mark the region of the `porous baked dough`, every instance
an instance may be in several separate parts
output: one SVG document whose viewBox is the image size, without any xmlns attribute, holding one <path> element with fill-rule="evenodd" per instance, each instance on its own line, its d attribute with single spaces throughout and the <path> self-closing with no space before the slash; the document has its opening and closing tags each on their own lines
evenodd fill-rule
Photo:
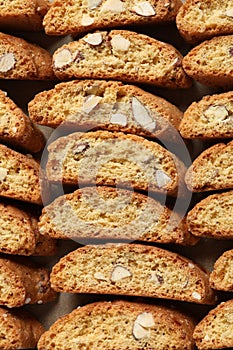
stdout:
<svg viewBox="0 0 233 350">
<path fill-rule="evenodd" d="M 213 289 L 225 291 L 233 291 L 233 250 L 229 250 L 225 252 L 217 259 L 217 260 L 214 265 L 214 268 L 210 275 L 210 283 Z"/>
</svg>

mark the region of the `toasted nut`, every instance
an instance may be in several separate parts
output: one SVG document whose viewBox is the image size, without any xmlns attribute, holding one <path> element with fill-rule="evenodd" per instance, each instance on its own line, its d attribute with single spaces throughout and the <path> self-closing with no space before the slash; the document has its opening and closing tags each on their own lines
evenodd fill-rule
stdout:
<svg viewBox="0 0 233 350">
<path fill-rule="evenodd" d="M 142 103 L 135 97 L 133 97 L 132 100 L 132 110 L 134 119 L 144 128 L 148 131 L 151 132 L 155 131 L 156 127 L 156 121 L 151 118 L 148 111 Z"/>
<path fill-rule="evenodd" d="M 146 328 L 150 328 L 155 326 L 155 324 L 153 316 L 150 312 L 146 312 L 139 314 L 136 319 L 135 322 L 139 324 L 143 327 Z"/>
<path fill-rule="evenodd" d="M 145 1 L 137 4 L 133 7 L 133 11 L 135 11 L 138 15 L 145 16 L 145 17 L 152 16 L 156 14 L 154 9 L 151 4 L 147 1 Z"/>
<path fill-rule="evenodd" d="M 201 295 L 197 292 L 193 292 L 192 295 L 193 298 L 199 300 L 201 300 Z"/>
<path fill-rule="evenodd" d="M 153 282 L 154 283 L 158 286 L 162 285 L 164 282 L 164 281 L 163 277 L 156 273 L 157 272 L 152 271 L 149 281 Z"/>
<path fill-rule="evenodd" d="M 130 45 L 130 41 L 127 39 L 126 39 L 121 35 L 116 35 L 112 37 L 111 41 L 111 45 L 114 50 L 119 51 L 127 52 L 129 49 Z"/>
<path fill-rule="evenodd" d="M 124 3 L 120 0 L 107 0 L 103 6 L 102 11 L 105 12 L 109 12 L 107 11 L 111 12 L 120 13 L 124 11 Z"/>
<path fill-rule="evenodd" d="M 224 120 L 228 117 L 229 113 L 227 109 L 224 105 L 213 105 L 206 109 L 203 114 L 209 120 L 214 120 L 219 121 Z"/>
<path fill-rule="evenodd" d="M 88 6 L 89 10 L 92 10 L 97 8 L 102 2 L 102 0 L 88 0 Z"/>
<path fill-rule="evenodd" d="M 102 99 L 102 97 L 94 95 L 90 95 L 86 97 L 83 104 L 83 111 L 88 114 L 89 113 L 99 104 Z"/>
<path fill-rule="evenodd" d="M 69 49 L 63 49 L 59 51 L 55 54 L 54 60 L 54 64 L 55 68 L 61 68 L 66 66 L 72 63 L 73 62 L 73 58 L 71 53 Z"/>
<path fill-rule="evenodd" d="M 88 34 L 84 39 L 85 42 L 91 45 L 96 46 L 100 45 L 101 44 L 103 40 L 102 35 L 101 33 L 94 33 L 92 34 Z"/>
<path fill-rule="evenodd" d="M 82 142 L 77 144 L 73 147 L 72 152 L 74 154 L 78 154 L 83 152 L 90 147 L 88 143 L 86 142 Z"/>
<path fill-rule="evenodd" d="M 228 17 L 233 17 L 233 8 L 226 10 L 225 15 Z"/>
<path fill-rule="evenodd" d="M 94 23 L 94 19 L 87 14 L 84 14 L 81 20 L 81 25 L 85 26 L 89 26 Z"/>
<path fill-rule="evenodd" d="M 0 56 L 0 72 L 5 73 L 14 68 L 16 61 L 13 53 L 6 53 Z"/>
<path fill-rule="evenodd" d="M 145 338 L 148 338 L 150 336 L 150 332 L 149 330 L 144 328 L 139 324 L 136 321 L 133 326 L 133 330 L 132 332 L 135 339 L 138 340 Z"/>
<path fill-rule="evenodd" d="M 122 266 L 119 265 L 115 267 L 113 271 L 111 276 L 111 280 L 112 282 L 116 282 L 122 279 L 132 276 L 131 272 L 126 268 Z"/>
<path fill-rule="evenodd" d="M 107 280 L 107 278 L 103 275 L 104 274 L 100 272 L 96 272 L 94 275 L 94 279 L 95 278 L 98 280 Z"/>
<path fill-rule="evenodd" d="M 116 113 L 111 115 L 110 123 L 113 124 L 117 124 L 122 126 L 126 126 L 127 124 L 127 116 L 123 114 L 119 113 Z"/>
<path fill-rule="evenodd" d="M 0 168 L 0 181 L 4 181 L 6 179 L 8 172 L 8 170 L 4 168 Z"/>
<path fill-rule="evenodd" d="M 165 173 L 161 170 L 157 170 L 156 173 L 156 179 L 157 185 L 160 189 L 161 188 L 165 186 L 172 181 L 170 177 Z"/>
</svg>

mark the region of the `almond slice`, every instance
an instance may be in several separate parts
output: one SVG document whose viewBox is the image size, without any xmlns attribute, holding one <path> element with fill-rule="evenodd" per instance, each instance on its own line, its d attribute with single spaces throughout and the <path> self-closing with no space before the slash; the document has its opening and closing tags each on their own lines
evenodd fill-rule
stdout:
<svg viewBox="0 0 233 350">
<path fill-rule="evenodd" d="M 229 8 L 231 9 L 226 10 L 225 15 L 229 17 L 233 17 L 233 8 Z"/>
<path fill-rule="evenodd" d="M 151 132 L 155 131 L 156 127 L 156 121 L 152 119 L 144 105 L 135 97 L 133 97 L 132 100 L 132 110 L 134 119 L 144 128 L 150 132 Z"/>
<path fill-rule="evenodd" d="M 106 280 L 107 280 L 107 279 L 102 272 L 97 272 L 94 274 L 94 278 L 98 280 L 104 280 L 102 281 Z"/>
<path fill-rule="evenodd" d="M 56 55 L 54 59 L 54 64 L 55 68 L 61 68 L 66 66 L 72 63 L 73 59 L 72 55 L 69 49 L 63 48 L 65 49 L 63 49 L 56 53 Z"/>
<path fill-rule="evenodd" d="M 220 121 L 226 119 L 227 116 L 228 118 L 229 113 L 227 109 L 224 105 L 213 105 L 206 109 L 203 114 L 209 120 L 217 119 L 215 120 Z"/>
<path fill-rule="evenodd" d="M 84 14 L 81 20 L 81 25 L 85 26 L 89 26 L 93 24 L 94 23 L 94 19 L 87 14 Z"/>
<path fill-rule="evenodd" d="M 107 0 L 103 6 L 102 9 L 103 12 L 108 12 L 120 13 L 124 11 L 124 3 L 120 0 Z"/>
<path fill-rule="evenodd" d="M 134 11 L 139 15 L 144 16 L 146 17 L 155 15 L 156 13 L 154 9 L 150 3 L 151 2 L 145 1 L 137 4 L 133 7 L 133 11 Z"/>
<path fill-rule="evenodd" d="M 88 34 L 83 40 L 87 43 L 93 46 L 97 46 L 101 44 L 103 40 L 102 35 L 101 33 L 95 33 L 91 34 Z"/>
<path fill-rule="evenodd" d="M 138 340 L 142 339 L 147 338 L 150 336 L 150 332 L 149 330 L 144 328 L 139 324 L 136 322 L 135 322 L 133 327 L 133 331 L 132 332 L 135 339 Z"/>
<path fill-rule="evenodd" d="M 4 168 L 0 168 L 0 182 L 4 181 L 7 176 L 8 172 L 8 170 Z"/>
<path fill-rule="evenodd" d="M 129 50 L 130 44 L 131 44 L 129 40 L 124 38 L 122 35 L 114 35 L 111 40 L 111 45 L 114 50 L 119 51 L 127 52 Z"/>
<path fill-rule="evenodd" d="M 157 185 L 160 189 L 161 188 L 165 186 L 172 181 L 170 177 L 164 172 L 161 170 L 157 170 L 156 173 L 156 179 Z"/>
<path fill-rule="evenodd" d="M 126 268 L 120 265 L 119 265 L 115 267 L 112 273 L 111 277 L 111 281 L 114 282 L 120 281 L 120 280 L 125 278 L 130 277 L 132 276 L 131 272 Z"/>
<path fill-rule="evenodd" d="M 142 326 L 142 327 L 146 328 L 150 328 L 155 326 L 155 324 L 153 316 L 150 312 L 145 312 L 140 314 L 139 314 L 136 319 L 135 322 L 136 322 Z"/>
<path fill-rule="evenodd" d="M 88 6 L 89 10 L 92 10 L 97 8 L 102 2 L 102 0 L 88 0 Z"/>
<path fill-rule="evenodd" d="M 14 68 L 16 61 L 13 53 L 6 53 L 0 56 L 0 72 L 5 73 Z"/>
<path fill-rule="evenodd" d="M 88 114 L 89 113 L 99 104 L 102 99 L 102 97 L 94 95 L 90 95 L 86 97 L 83 104 L 83 111 Z"/>
<path fill-rule="evenodd" d="M 119 113 L 116 113 L 111 115 L 110 123 L 113 124 L 121 125 L 122 126 L 126 126 L 127 124 L 127 116 L 123 114 Z"/>
</svg>

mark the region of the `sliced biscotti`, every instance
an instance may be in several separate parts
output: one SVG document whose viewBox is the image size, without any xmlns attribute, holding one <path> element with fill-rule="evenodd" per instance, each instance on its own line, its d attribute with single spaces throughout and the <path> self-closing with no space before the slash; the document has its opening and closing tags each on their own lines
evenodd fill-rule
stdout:
<svg viewBox="0 0 233 350">
<path fill-rule="evenodd" d="M 202 152 L 194 161 L 192 166 L 188 170 L 185 176 L 185 180 L 188 188 L 194 192 L 199 192 L 213 190 L 217 190 L 224 189 L 233 188 L 233 140 L 227 144 L 220 143 L 213 146 Z"/>
<path fill-rule="evenodd" d="M 21 209 L 19 207 L 4 203 L 0 203 L 0 251 L 1 253 L 23 255 L 39 255 L 44 256 L 51 255 L 55 254 L 56 250 L 56 241 L 48 237 L 43 236 L 39 234 L 38 225 L 38 221 L 37 217 L 33 215 L 29 212 Z"/>
<path fill-rule="evenodd" d="M 222 239 L 226 238 L 231 240 L 233 237 L 233 190 L 228 192 L 211 195 L 201 201 L 195 205 L 193 209 L 189 212 L 187 216 L 187 220 L 188 230 L 194 235 L 204 237 L 210 237 Z"/>
<path fill-rule="evenodd" d="M 198 102 L 193 102 L 187 109 L 184 113 L 183 118 L 180 124 L 179 129 L 182 137 L 189 139 L 221 138 L 233 138 L 233 92 L 226 92 L 228 93 L 217 94 L 205 96 Z"/>
<path fill-rule="evenodd" d="M 49 0 L 5 0 L 0 3 L 0 28 L 5 30 L 22 31 L 39 31 L 43 29 L 42 23 L 44 15 L 48 10 L 50 6 Z"/>
<path fill-rule="evenodd" d="M 163 0 L 154 1 L 156 0 L 142 1 L 128 0 L 124 1 L 118 0 L 88 0 L 84 3 L 82 0 L 76 1 L 72 1 L 54 2 L 45 17 L 43 23 L 46 34 L 53 35 L 63 35 L 75 33 L 81 33 L 101 28 L 116 27 L 134 24 L 132 25 L 139 24 L 140 25 L 150 23 L 161 23 L 174 20 L 179 8 L 182 4 L 180 0 L 173 0 L 169 1 Z"/>
<path fill-rule="evenodd" d="M 232 2 L 228 0 L 212 0 L 208 1 L 202 0 L 186 0 L 179 10 L 176 19 L 177 26 L 180 32 L 184 39 L 191 43 L 195 43 L 216 36 L 227 34 L 233 34 L 233 22 L 232 24 L 233 11 Z"/>
<path fill-rule="evenodd" d="M 28 106 L 30 118 L 36 123 L 55 128 L 62 124 L 61 128 L 66 127 L 75 131 L 99 129 L 103 129 L 111 131 L 120 131 L 150 137 L 160 137 L 170 140 L 175 137 L 176 131 L 184 114 L 176 107 L 162 98 L 151 94 L 133 85 L 124 85 L 120 82 L 112 81 L 86 80 L 80 81 L 76 80 L 56 85 L 54 89 L 37 94 Z"/>
<path fill-rule="evenodd" d="M 46 168 L 46 172 L 48 180 L 56 183 L 62 182 L 67 185 L 88 184 L 115 186 L 117 184 L 126 187 L 132 186 L 136 189 L 141 190 L 167 193 L 171 195 L 177 193 L 181 184 L 184 166 L 176 157 L 164 148 L 155 142 L 149 141 L 139 136 L 116 132 L 100 131 L 84 133 L 78 132 L 59 138 L 48 146 L 49 153 Z"/>
<path fill-rule="evenodd" d="M 4 145 L 0 145 L 0 196 L 6 197 L 33 203 L 38 204 L 42 204 L 39 168 L 39 163 L 35 160 L 29 155 L 24 155 L 9 148 Z"/>
<path fill-rule="evenodd" d="M 225 89 L 229 89 L 233 87 L 233 73 L 231 68 L 233 64 L 233 35 L 215 37 L 209 40 L 205 41 L 199 45 L 193 48 L 184 58 L 182 62 L 183 67 L 185 71 L 189 76 L 198 81 L 206 85 L 214 87 L 222 87 Z"/>
<path fill-rule="evenodd" d="M 55 75 L 61 80 L 72 78 L 114 79 L 126 82 L 137 83 L 146 83 L 171 88 L 185 88 L 190 87 L 191 81 L 184 72 L 182 66 L 182 55 L 172 46 L 145 35 L 123 30 L 113 30 L 109 32 L 99 32 L 91 33 L 78 40 L 64 45 L 55 51 L 53 58 L 53 64 Z"/>
<path fill-rule="evenodd" d="M 84 239 L 90 240 L 97 239 L 113 239 L 136 240 L 163 243 L 192 244 L 196 243 L 195 237 L 190 234 L 187 229 L 185 220 L 152 198 L 129 190 L 117 189 L 105 186 L 98 187 L 86 187 L 78 190 L 73 193 L 56 198 L 52 203 L 43 208 L 39 223 L 39 227 L 40 233 L 46 236 L 62 239 L 70 238 L 75 240 Z"/>
<path fill-rule="evenodd" d="M 45 144 L 45 140 L 43 134 L 30 120 L 23 112 L 10 98 L 6 96 L 6 93 L 0 90 L 0 141 L 4 143 L 4 142 L 27 151 L 31 153 L 39 152 L 43 148 Z"/>
<path fill-rule="evenodd" d="M 52 67 L 52 59 L 49 53 L 44 49 L 36 45 L 29 43 L 22 39 L 17 37 L 2 33 L 0 33 L 0 79 L 7 79 L 30 80 L 45 80 L 54 78 Z"/>
<path fill-rule="evenodd" d="M 214 295 L 209 285 L 209 274 L 191 261 L 177 254 L 156 247 L 133 244 L 106 244 L 108 245 L 90 246 L 86 246 L 70 253 L 61 259 L 53 268 L 50 276 L 51 286 L 57 291 L 75 293 L 85 293 L 127 295 L 171 299 L 205 304 L 214 303 Z"/>
<path fill-rule="evenodd" d="M 0 327 L 1 331 L 0 342 L 0 348 L 3 350 L 8 350 L 25 349 L 29 349 L 36 348 L 38 340 L 45 331 L 44 327 L 31 315 L 28 312 L 20 310 L 11 310 L 1 307 L 0 310 Z"/>
<path fill-rule="evenodd" d="M 42 304 L 51 301 L 56 298 L 56 293 L 50 288 L 49 271 L 32 263 L 30 260 L 24 260 L 4 258 L 0 258 L 0 304 L 9 307 L 18 307 L 27 304 Z"/>
<path fill-rule="evenodd" d="M 233 250 L 229 250 L 229 251 L 224 252 L 217 260 L 214 265 L 214 268 L 210 275 L 210 283 L 213 289 L 227 291 L 233 291 Z"/>
<path fill-rule="evenodd" d="M 232 318 L 233 310 L 233 300 L 229 300 L 222 303 L 208 313 L 200 322 L 196 327 L 194 333 L 194 339 L 198 349 L 201 350 L 210 350 L 228 348 L 233 348 L 233 322 Z"/>
<path fill-rule="evenodd" d="M 87 350 L 96 350 L 100 348 L 107 350 L 120 350 L 124 349 L 133 350 L 145 349 L 150 350 L 175 349 L 192 350 L 194 346 L 192 337 L 192 333 L 194 329 L 194 323 L 189 317 L 173 309 L 160 306 L 124 301 L 119 301 L 110 302 L 98 302 L 83 306 L 60 318 L 52 325 L 48 331 L 43 334 L 38 343 L 38 349 L 41 350 L 75 349 L 83 347 Z"/>
</svg>

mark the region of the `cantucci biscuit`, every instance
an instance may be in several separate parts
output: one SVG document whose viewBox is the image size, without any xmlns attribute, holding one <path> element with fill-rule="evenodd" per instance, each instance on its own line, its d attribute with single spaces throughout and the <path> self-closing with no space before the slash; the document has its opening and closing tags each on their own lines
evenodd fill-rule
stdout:
<svg viewBox="0 0 233 350">
<path fill-rule="evenodd" d="M 232 0 L 225 0 L 221 1 L 217 0 L 208 0 L 210 1 L 202 0 L 186 0 L 185 2 L 179 10 L 176 19 L 177 26 L 181 35 L 185 38 L 184 39 L 191 43 L 195 43 L 216 36 L 227 34 L 233 34 L 233 25 L 232 21 L 233 15 L 233 4 Z"/>
<path fill-rule="evenodd" d="M 8 258 L 0 258 L 0 304 L 9 307 L 18 307 L 27 304 L 42 304 L 54 300 L 57 294 L 51 289 L 49 279 L 49 274 L 48 270 L 31 263 L 31 261 L 27 259 L 23 260 Z"/>
<path fill-rule="evenodd" d="M 128 0 L 124 1 L 118 0 L 87 0 L 84 2 L 80 0 L 69 1 L 65 0 L 61 3 L 57 2 L 52 3 L 51 7 L 44 19 L 43 23 L 46 34 L 53 35 L 79 34 L 85 32 L 90 31 L 94 29 L 123 26 L 133 24 L 133 25 L 138 24 L 139 25 L 151 23 L 162 23 L 174 20 L 179 8 L 182 4 L 180 0 L 156 0 L 142 1 Z"/>
<path fill-rule="evenodd" d="M 99 187 L 88 187 L 80 189 L 72 193 L 57 198 L 51 203 L 43 208 L 39 223 L 39 227 L 40 233 L 48 237 L 63 239 L 70 238 L 76 240 L 82 239 L 86 240 L 101 239 L 113 239 L 136 240 L 163 243 L 194 244 L 197 242 L 196 238 L 189 233 L 186 227 L 185 219 L 182 220 L 181 216 L 173 212 L 152 198 L 135 192 L 131 192 L 127 190 L 113 188 L 105 186 Z"/>
<path fill-rule="evenodd" d="M 208 86 L 217 87 L 221 87 L 225 89 L 229 89 L 233 87 L 233 73 L 231 68 L 233 64 L 233 35 L 229 35 L 227 36 L 223 36 L 215 37 L 209 40 L 207 40 L 192 49 L 184 58 L 182 62 L 183 68 L 188 75 L 194 79 Z"/>
<path fill-rule="evenodd" d="M 0 310 L 0 327 L 1 331 L 0 344 L 0 348 L 3 350 L 8 350 L 25 349 L 29 349 L 36 348 L 38 340 L 45 331 L 45 330 L 41 323 L 37 321 L 34 317 L 27 312 L 22 310 L 11 310 L 1 307 Z"/>
<path fill-rule="evenodd" d="M 113 245 L 110 244 L 101 246 L 86 246 L 76 250 L 63 257 L 53 268 L 50 277 L 51 285 L 53 289 L 60 292 L 77 293 L 93 293 L 149 297 L 179 300 L 203 304 L 211 304 L 215 300 L 213 292 L 209 285 L 209 278 L 208 273 L 189 260 L 179 255 L 160 248 L 134 244 L 123 244 Z"/>
<path fill-rule="evenodd" d="M 183 118 L 181 122 L 179 127 L 182 137 L 189 139 L 226 138 L 233 138 L 233 92 L 226 92 L 228 93 L 216 94 L 208 96 L 204 96 L 199 102 L 193 102 L 187 109 L 184 113 Z"/>
<path fill-rule="evenodd" d="M 194 339 L 198 349 L 201 350 L 210 350 L 228 348 L 233 348 L 233 322 L 232 318 L 233 310 L 233 300 L 229 300 L 220 304 L 215 308 L 210 311 L 199 323 L 196 327 L 194 333 Z"/>
<path fill-rule="evenodd" d="M 38 124 L 55 128 L 62 124 L 61 128 L 67 128 L 75 131 L 99 129 L 103 129 L 111 131 L 118 131 L 150 137 L 157 137 L 169 140 L 177 136 L 176 131 L 184 114 L 179 109 L 172 104 L 161 98 L 144 91 L 137 87 L 132 85 L 124 85 L 120 82 L 110 81 L 86 80 L 80 81 L 76 81 L 78 80 L 57 84 L 54 89 L 37 94 L 28 106 L 29 114 L 31 119 Z"/>
<path fill-rule="evenodd" d="M 23 39 L 17 37 L 2 33 L 0 33 L 0 79 L 34 80 L 42 80 L 53 79 L 54 77 L 52 66 L 52 59 L 50 54 L 44 49 L 36 45 L 29 43 Z"/>
<path fill-rule="evenodd" d="M 113 30 L 109 32 L 101 32 L 90 33 L 77 41 L 71 42 L 62 46 L 56 50 L 53 56 L 53 64 L 55 75 L 60 79 L 80 78 L 105 79 L 113 79 L 133 83 L 144 83 L 173 88 L 187 88 L 191 86 L 191 81 L 184 72 L 182 66 L 182 56 L 173 46 L 142 34 L 123 30 Z"/>
<path fill-rule="evenodd" d="M 173 309 L 160 306 L 124 301 L 116 301 L 112 302 L 96 302 L 76 309 L 69 314 L 60 318 L 52 325 L 48 331 L 43 334 L 38 343 L 38 350 L 44 350 L 77 349 L 82 347 L 88 350 L 96 350 L 100 348 L 107 350 L 123 350 L 121 349 L 136 350 L 142 349 L 149 350 L 159 350 L 163 349 L 172 350 L 192 350 L 194 347 L 192 336 L 194 325 L 192 319 L 181 313 Z"/>
<path fill-rule="evenodd" d="M 187 220 L 188 230 L 193 234 L 197 236 L 204 237 L 210 237 L 222 239 L 226 238 L 233 239 L 233 190 L 228 192 L 211 195 L 201 201 L 195 205 L 193 209 L 189 212 L 187 216 Z"/>
<path fill-rule="evenodd" d="M 233 188 L 233 140 L 227 144 L 220 143 L 213 146 L 202 152 L 194 161 L 192 166 L 188 170 L 185 176 L 185 180 L 188 188 L 194 192 L 200 192 L 204 191 L 215 190 L 227 189 Z"/>
<path fill-rule="evenodd" d="M 85 185 L 89 184 L 114 186 L 118 184 L 125 187 L 131 186 L 136 189 L 141 190 L 166 193 L 172 195 L 176 194 L 178 189 L 182 188 L 184 165 L 174 155 L 158 144 L 152 141 L 149 141 L 139 136 L 116 132 L 112 133 L 107 131 L 96 131 L 85 133 L 75 133 L 59 138 L 48 146 L 48 161 L 46 165 L 46 172 L 48 180 L 52 182 L 63 183 L 69 185 Z"/>
<path fill-rule="evenodd" d="M 214 265 L 214 268 L 210 275 L 210 283 L 213 289 L 225 291 L 233 291 L 233 250 L 229 250 L 229 251 L 224 252 L 217 260 Z"/>
</svg>

